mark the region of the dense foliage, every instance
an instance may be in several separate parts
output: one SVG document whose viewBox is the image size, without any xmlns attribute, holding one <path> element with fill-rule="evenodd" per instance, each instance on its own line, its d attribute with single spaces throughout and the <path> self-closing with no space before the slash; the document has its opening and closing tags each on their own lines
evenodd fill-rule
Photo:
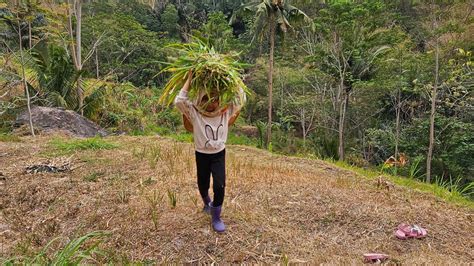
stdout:
<svg viewBox="0 0 474 266">
<path fill-rule="evenodd" d="M 250 64 L 245 73 L 245 83 L 256 94 L 249 101 L 239 123 L 255 126 L 261 132 L 257 142 L 263 145 L 264 129 L 267 125 L 269 53 L 272 25 L 281 25 L 275 28 L 275 56 L 273 64 L 272 133 L 271 149 L 285 153 L 311 153 L 324 158 L 340 159 L 359 166 L 381 165 L 389 157 L 404 154 L 409 158 L 408 165 L 394 170 L 399 174 L 424 179 L 425 165 L 429 145 L 431 120 L 434 129 L 431 173 L 439 179 L 461 179 L 465 183 L 474 181 L 474 145 L 473 44 L 473 17 L 470 1 L 410 1 L 406 0 L 342 1 L 209 1 L 171 0 L 157 1 L 120 0 L 116 1 L 84 1 L 82 13 L 82 45 L 84 65 L 80 70 L 75 67 L 68 32 L 70 12 L 65 4 L 41 4 L 35 1 L 20 1 L 18 5 L 0 4 L 0 53 L 0 123 L 3 131 L 10 130 L 15 113 L 26 106 L 25 79 L 32 104 L 62 107 L 79 111 L 100 124 L 114 130 L 138 133 L 149 132 L 172 132 L 180 128 L 179 114 L 158 104 L 158 99 L 170 76 L 162 71 L 170 53 L 168 44 L 179 42 L 188 43 L 192 35 L 208 38 L 219 52 L 240 52 L 240 60 Z M 284 10 L 274 24 L 266 22 L 249 8 L 243 13 L 240 4 L 257 5 L 261 2 L 270 5 L 274 2 L 283 7 L 290 3 L 312 19 L 308 27 L 287 24 Z M 84 106 L 79 106 L 78 83 L 84 92 Z M 77 30 L 72 22 L 72 33 Z"/>
</svg>

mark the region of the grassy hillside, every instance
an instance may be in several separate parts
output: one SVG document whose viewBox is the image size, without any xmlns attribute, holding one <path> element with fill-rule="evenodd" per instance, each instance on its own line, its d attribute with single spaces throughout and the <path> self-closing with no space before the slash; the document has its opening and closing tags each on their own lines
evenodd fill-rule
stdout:
<svg viewBox="0 0 474 266">
<path fill-rule="evenodd" d="M 96 242 L 102 253 L 93 254 L 89 262 L 137 262 L 264 263 L 283 262 L 340 263 L 361 262 L 363 252 L 382 252 L 390 255 L 392 262 L 430 264 L 472 262 L 472 230 L 473 204 L 466 200 L 445 200 L 433 194 L 433 188 L 410 188 L 416 183 L 403 185 L 395 179 L 389 182 L 399 183 L 389 189 L 379 188 L 375 179 L 324 161 L 275 155 L 252 147 L 232 145 L 227 148 L 227 188 L 223 214 L 228 230 L 224 235 L 212 232 L 208 217 L 200 212 L 201 206 L 196 183 L 193 145 L 155 136 L 145 137 L 118 136 L 105 139 L 76 140 L 63 137 L 24 138 L 0 142 L 0 174 L 1 192 L 0 240 L 3 245 L 0 255 L 4 258 L 22 257 L 16 261 L 30 260 L 55 238 L 60 237 L 45 249 L 44 260 L 57 258 L 60 250 L 70 241 L 91 232 L 103 231 L 107 234 L 91 235 L 82 247 L 83 253 Z M 429 236 L 425 239 L 402 241 L 393 236 L 394 229 L 401 222 L 416 223 L 428 229 Z M 34 166 L 45 164 L 51 166 L 66 165 L 69 171 L 54 173 L 33 173 Z"/>
</svg>

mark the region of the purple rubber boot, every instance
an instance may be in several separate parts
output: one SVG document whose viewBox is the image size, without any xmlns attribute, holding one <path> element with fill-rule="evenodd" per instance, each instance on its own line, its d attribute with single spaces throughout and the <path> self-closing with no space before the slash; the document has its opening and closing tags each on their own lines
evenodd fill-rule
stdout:
<svg viewBox="0 0 474 266">
<path fill-rule="evenodd" d="M 210 208 L 210 212 L 212 217 L 212 226 L 215 231 L 219 233 L 221 233 L 225 231 L 225 226 L 222 220 L 221 219 L 221 214 L 222 206 L 214 207 L 211 202 Z"/>
<path fill-rule="evenodd" d="M 206 214 L 210 214 L 210 208 L 211 200 L 209 196 L 205 196 L 207 197 L 202 198 L 204 205 L 202 211 L 206 213 Z"/>
</svg>

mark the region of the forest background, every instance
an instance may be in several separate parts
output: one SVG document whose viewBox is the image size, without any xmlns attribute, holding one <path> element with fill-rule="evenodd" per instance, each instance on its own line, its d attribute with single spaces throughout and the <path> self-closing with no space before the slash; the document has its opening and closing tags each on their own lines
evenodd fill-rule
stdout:
<svg viewBox="0 0 474 266">
<path fill-rule="evenodd" d="M 175 109 L 159 106 L 158 99 L 169 76 L 161 71 L 175 54 L 168 44 L 190 41 L 190 36 L 201 36 L 223 53 L 238 51 L 241 61 L 247 64 L 244 75 L 246 85 L 254 91 L 230 136 L 229 143 L 258 146 L 279 153 L 342 161 L 359 167 L 380 169 L 390 173 L 458 188 L 469 197 L 472 193 L 474 177 L 474 130 L 472 56 L 473 44 L 473 4 L 469 1 L 417 1 L 413 0 L 327 1 L 296 0 L 292 1 L 170 0 L 67 1 L 0 1 L 0 130 L 3 137 L 11 134 L 17 114 L 32 105 L 60 107 L 78 112 L 111 132 L 138 135 L 166 135 L 189 141 L 192 136 L 183 129 L 180 115 Z M 391 155 L 397 163 L 408 157 L 408 164 L 383 164 Z"/>
</svg>

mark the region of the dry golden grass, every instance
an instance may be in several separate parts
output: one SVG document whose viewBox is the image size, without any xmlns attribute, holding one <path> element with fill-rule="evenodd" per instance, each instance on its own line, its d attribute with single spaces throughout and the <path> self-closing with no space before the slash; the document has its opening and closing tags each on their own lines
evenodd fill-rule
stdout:
<svg viewBox="0 0 474 266">
<path fill-rule="evenodd" d="M 372 181 L 358 177 L 355 173 L 337 168 L 321 161 L 273 155 L 262 150 L 241 146 L 229 146 L 227 150 L 227 186 L 223 217 L 228 229 L 226 234 L 216 234 L 211 229 L 208 216 L 201 212 L 201 202 L 197 191 L 193 145 L 158 137 L 135 137 L 121 136 L 108 138 L 109 142 L 118 143 L 118 148 L 106 150 L 83 150 L 72 153 L 73 171 L 62 173 L 48 173 L 26 174 L 24 170 L 32 162 L 56 155 L 48 144 L 50 137 L 24 138 L 22 142 L 0 142 L 0 210 L 0 228 L 1 256 L 10 257 L 38 249 L 57 236 L 73 238 L 95 230 L 106 230 L 112 233 L 100 247 L 112 252 L 107 256 L 117 262 L 140 261 L 195 263 L 249 263 L 300 262 L 332 264 L 362 263 L 362 253 L 381 252 L 391 255 L 391 262 L 436 264 L 473 263 L 474 230 L 472 224 L 473 210 L 446 203 L 429 194 L 397 186 L 389 191 L 380 188 Z M 428 229 L 429 235 L 426 239 L 402 241 L 393 236 L 394 229 L 400 222 L 417 223 Z M 176 208 L 172 207 L 172 196 L 176 196 Z"/>
</svg>

